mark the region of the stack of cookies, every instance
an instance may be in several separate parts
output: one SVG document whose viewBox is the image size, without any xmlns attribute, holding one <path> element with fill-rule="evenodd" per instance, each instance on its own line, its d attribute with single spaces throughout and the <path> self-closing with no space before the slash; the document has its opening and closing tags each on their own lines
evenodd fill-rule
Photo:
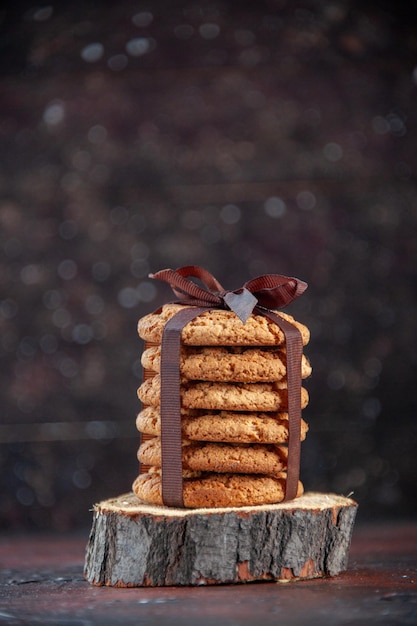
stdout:
<svg viewBox="0 0 417 626">
<path fill-rule="evenodd" d="M 208 310 L 187 324 L 181 332 L 180 377 L 183 489 L 184 506 L 190 508 L 244 506 L 276 503 L 284 500 L 287 463 L 288 428 L 285 339 L 282 330 L 265 316 L 252 314 L 245 324 L 231 310 Z M 152 504 L 162 504 L 160 391 L 161 340 L 165 325 L 184 305 L 167 303 L 159 312 L 150 314 L 138 320 L 138 334 L 145 342 L 142 363 L 145 373 L 144 381 L 137 391 L 143 407 L 137 418 L 137 428 L 142 434 L 138 455 L 142 471 L 133 483 L 133 491 L 143 501 Z M 309 329 L 281 311 L 280 316 L 299 329 L 304 347 L 309 342 Z M 311 373 L 311 366 L 303 354 L 301 377 L 305 380 Z M 301 387 L 302 409 L 308 404 L 308 391 Z M 308 426 L 301 420 L 301 441 L 305 438 Z M 303 485 L 299 483 L 297 496 L 303 492 Z"/>
</svg>

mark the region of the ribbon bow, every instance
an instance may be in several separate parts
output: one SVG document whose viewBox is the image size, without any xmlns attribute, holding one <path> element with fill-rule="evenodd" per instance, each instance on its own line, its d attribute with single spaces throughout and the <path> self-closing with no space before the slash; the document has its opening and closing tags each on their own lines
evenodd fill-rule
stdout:
<svg viewBox="0 0 417 626">
<path fill-rule="evenodd" d="M 150 274 L 150 278 L 158 279 L 169 283 L 175 294 L 183 304 L 195 306 L 212 306 L 216 308 L 226 308 L 232 311 L 245 323 L 252 313 L 255 307 L 267 309 L 278 309 L 286 306 L 302 294 L 307 289 L 307 284 L 299 279 L 273 274 L 263 275 L 246 282 L 241 288 L 233 291 L 226 291 L 213 275 L 208 271 L 198 266 L 184 266 L 176 270 L 168 269 L 162 270 L 154 274 Z M 193 277 L 199 279 L 205 287 L 201 287 L 188 278 Z"/>
</svg>

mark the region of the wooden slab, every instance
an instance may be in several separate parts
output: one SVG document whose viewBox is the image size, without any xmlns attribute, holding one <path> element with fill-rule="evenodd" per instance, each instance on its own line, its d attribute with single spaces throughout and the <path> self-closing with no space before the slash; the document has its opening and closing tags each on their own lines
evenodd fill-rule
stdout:
<svg viewBox="0 0 417 626">
<path fill-rule="evenodd" d="M 91 584 L 124 587 L 219 584 L 266 580 L 285 581 L 333 576 L 346 569 L 357 504 L 351 499 L 334 494 L 307 493 L 291 502 L 265 506 L 219 509 L 179 509 L 143 504 L 132 492 L 99 503 L 94 507 L 93 522 L 86 553 L 84 576 Z"/>
</svg>

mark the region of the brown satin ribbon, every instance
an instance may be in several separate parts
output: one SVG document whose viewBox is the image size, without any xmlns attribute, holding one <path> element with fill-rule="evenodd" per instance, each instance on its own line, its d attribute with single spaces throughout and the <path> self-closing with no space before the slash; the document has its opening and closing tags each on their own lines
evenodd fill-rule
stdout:
<svg viewBox="0 0 417 626">
<path fill-rule="evenodd" d="M 161 407 L 162 500 L 166 506 L 183 507 L 182 448 L 181 426 L 180 359 L 181 332 L 185 325 L 206 311 L 216 308 L 232 309 L 244 322 L 252 312 L 266 316 L 279 326 L 284 334 L 286 343 L 289 429 L 287 471 L 285 494 L 285 500 L 290 500 L 296 497 L 298 487 L 300 460 L 301 400 L 301 372 L 302 340 L 298 329 L 271 310 L 269 306 L 276 308 L 284 306 L 303 293 L 307 286 L 305 282 L 277 275 L 269 275 L 258 277 L 246 283 L 241 289 L 227 293 L 210 273 L 197 266 L 190 266 L 177 270 L 163 270 L 150 277 L 169 282 L 174 292 L 179 298 L 181 304 L 187 304 L 190 308 L 182 309 L 167 322 L 164 328 L 161 345 Z M 209 288 L 207 290 L 188 280 L 188 275 L 198 278 Z"/>
<path fill-rule="evenodd" d="M 289 431 L 288 438 L 287 477 L 286 483 L 285 496 L 285 501 L 292 500 L 297 496 L 299 478 L 301 443 L 301 364 L 303 348 L 301 335 L 298 329 L 287 321 L 270 311 L 262 311 L 262 314 L 268 317 L 280 327 L 285 336 L 286 348 L 287 387 L 288 397 L 288 427 Z"/>
<path fill-rule="evenodd" d="M 181 331 L 187 323 L 208 309 L 195 306 L 181 310 L 165 324 L 161 345 L 161 364 L 160 371 L 161 381 L 160 404 L 161 425 L 162 489 L 162 500 L 166 506 L 183 507 L 182 449 L 181 422 L 180 373 L 180 355 Z"/>
</svg>

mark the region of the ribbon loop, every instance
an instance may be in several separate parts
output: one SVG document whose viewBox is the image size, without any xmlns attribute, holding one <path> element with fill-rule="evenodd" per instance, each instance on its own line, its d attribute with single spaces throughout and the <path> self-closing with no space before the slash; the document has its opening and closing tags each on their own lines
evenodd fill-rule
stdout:
<svg viewBox="0 0 417 626">
<path fill-rule="evenodd" d="M 204 274 L 196 271 L 192 274 L 184 273 L 188 268 L 179 268 L 179 270 L 166 269 L 160 271 L 155 274 L 150 274 L 148 277 L 163 280 L 169 284 L 177 297 L 186 304 L 192 304 L 199 301 L 204 302 L 208 305 L 221 306 L 222 300 L 220 296 L 213 290 L 205 289 L 199 286 L 194 282 L 188 279 L 188 275 L 192 275 L 203 280 Z M 211 286 L 219 286 L 223 292 L 223 289 L 220 284 L 212 276 L 214 282 L 210 281 Z M 190 269 L 202 269 L 190 265 Z"/>
<path fill-rule="evenodd" d="M 184 277 L 193 276 L 197 278 L 203 282 L 209 289 L 215 292 L 217 291 L 220 292 L 224 291 L 224 289 L 214 276 L 207 270 L 199 266 L 193 266 L 185 266 L 177 269 L 176 272 Z"/>
<path fill-rule="evenodd" d="M 307 283 L 298 279 L 274 274 L 270 274 L 257 277 L 245 283 L 244 287 L 253 293 L 258 300 L 259 304 L 264 307 L 270 309 L 278 309 L 286 306 L 301 295 L 307 288 Z"/>
</svg>

